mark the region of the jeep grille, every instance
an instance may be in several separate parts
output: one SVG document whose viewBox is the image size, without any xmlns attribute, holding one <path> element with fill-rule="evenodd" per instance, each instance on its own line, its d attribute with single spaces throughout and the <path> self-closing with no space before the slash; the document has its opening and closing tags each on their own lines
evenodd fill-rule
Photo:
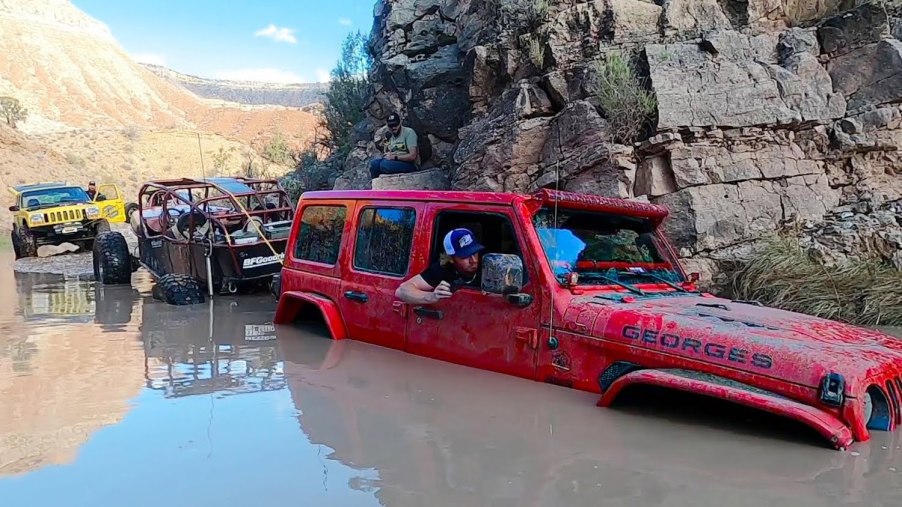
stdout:
<svg viewBox="0 0 902 507">
<path fill-rule="evenodd" d="M 84 213 L 80 213 L 75 210 L 65 210 L 63 211 L 53 211 L 45 214 L 45 222 L 57 222 L 78 220 L 82 220 L 82 216 Z"/>
</svg>

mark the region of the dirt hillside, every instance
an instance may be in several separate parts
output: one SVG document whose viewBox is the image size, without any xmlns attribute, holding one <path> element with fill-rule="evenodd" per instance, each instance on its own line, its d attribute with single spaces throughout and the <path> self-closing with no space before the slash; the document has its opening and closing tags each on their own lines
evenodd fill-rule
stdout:
<svg viewBox="0 0 902 507">
<path fill-rule="evenodd" d="M 211 103 L 160 77 L 131 59 L 104 24 L 84 14 L 67 0 L 0 0 L 0 96 L 16 97 L 30 113 L 14 130 L 0 125 L 0 184 L 4 186 L 40 181 L 63 180 L 83 184 L 89 179 L 119 183 L 133 200 L 139 184 L 149 179 L 201 175 L 201 148 L 207 173 L 237 174 L 251 161 L 256 169 L 277 176 L 290 168 L 264 162 L 258 154 L 278 132 L 290 148 L 302 148 L 312 140 L 316 116 L 298 108 Z M 8 231 L 10 195 L 6 191 L 0 212 L 0 229 Z M 219 153 L 219 163 L 215 163 L 213 155 Z"/>
</svg>

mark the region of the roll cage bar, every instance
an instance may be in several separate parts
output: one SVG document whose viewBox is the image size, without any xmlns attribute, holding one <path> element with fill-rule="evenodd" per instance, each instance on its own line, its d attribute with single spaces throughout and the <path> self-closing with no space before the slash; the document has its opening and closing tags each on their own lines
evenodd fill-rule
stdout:
<svg viewBox="0 0 902 507">
<path fill-rule="evenodd" d="M 225 178 L 193 179 L 186 178 L 156 181 L 145 183 L 139 192 L 138 203 L 141 221 L 149 236 L 164 236 L 181 216 L 188 214 L 186 238 L 172 237 L 175 242 L 192 243 L 196 226 L 195 219 L 195 212 L 203 216 L 212 227 L 219 227 L 228 244 L 231 234 L 225 221 L 258 218 L 264 225 L 269 217 L 286 217 L 276 222 L 292 222 L 294 208 L 287 193 L 276 179 L 254 179 L 239 177 Z M 159 219 L 167 218 L 166 226 L 157 231 L 148 225 L 149 220 L 144 211 L 158 207 L 161 211 Z M 211 209 L 217 201 L 229 201 L 231 212 L 224 207 L 219 213 Z M 187 206 L 189 210 L 177 210 L 175 217 L 170 212 L 172 200 L 178 202 L 183 206 Z M 276 196 L 278 204 L 271 208 L 267 207 L 269 196 Z M 200 195 L 195 196 L 195 191 L 202 191 Z M 216 195 L 211 195 L 211 191 L 216 191 Z M 256 204 L 251 203 L 255 198 Z"/>
</svg>

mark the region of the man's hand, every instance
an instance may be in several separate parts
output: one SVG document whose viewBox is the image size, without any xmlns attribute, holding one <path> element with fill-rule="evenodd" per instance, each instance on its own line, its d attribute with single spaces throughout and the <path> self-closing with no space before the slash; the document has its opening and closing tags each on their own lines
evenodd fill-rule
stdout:
<svg viewBox="0 0 902 507">
<path fill-rule="evenodd" d="M 390 153 L 386 153 L 384 158 L 387 160 L 396 160 L 397 156 L 393 153 L 389 152 Z"/>
<path fill-rule="evenodd" d="M 452 294 L 451 288 L 447 281 L 441 281 L 436 287 L 433 291 L 431 295 L 432 302 L 437 302 L 443 299 L 450 298 Z"/>
</svg>

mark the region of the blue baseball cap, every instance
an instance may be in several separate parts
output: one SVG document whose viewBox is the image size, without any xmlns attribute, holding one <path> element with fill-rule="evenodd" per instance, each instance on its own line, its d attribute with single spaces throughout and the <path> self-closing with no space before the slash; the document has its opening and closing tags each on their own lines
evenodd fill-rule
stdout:
<svg viewBox="0 0 902 507">
<path fill-rule="evenodd" d="M 443 244 L 446 254 L 451 256 L 463 258 L 469 257 L 484 249 L 483 245 L 479 244 L 470 230 L 463 228 L 453 230 L 446 234 Z"/>
</svg>

